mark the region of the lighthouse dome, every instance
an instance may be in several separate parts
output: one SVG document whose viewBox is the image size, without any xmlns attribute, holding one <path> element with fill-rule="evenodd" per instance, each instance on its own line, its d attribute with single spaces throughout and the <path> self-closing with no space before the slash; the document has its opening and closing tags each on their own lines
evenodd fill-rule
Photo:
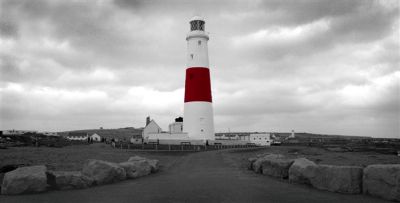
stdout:
<svg viewBox="0 0 400 203">
<path fill-rule="evenodd" d="M 198 21 L 196 20 L 201 21 L 205 21 L 205 19 L 203 17 L 199 16 L 195 15 L 197 16 L 193 16 L 190 20 L 190 22 L 193 21 Z"/>
</svg>

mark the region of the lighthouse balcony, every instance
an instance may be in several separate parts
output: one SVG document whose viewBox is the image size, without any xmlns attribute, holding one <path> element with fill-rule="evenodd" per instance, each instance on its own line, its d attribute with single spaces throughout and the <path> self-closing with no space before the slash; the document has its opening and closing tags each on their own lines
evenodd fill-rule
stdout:
<svg viewBox="0 0 400 203">
<path fill-rule="evenodd" d="M 209 40 L 209 36 L 208 35 L 205 31 L 195 30 L 194 31 L 190 31 L 187 35 L 186 40 L 188 40 L 192 38 L 206 38 L 204 39 Z"/>
</svg>

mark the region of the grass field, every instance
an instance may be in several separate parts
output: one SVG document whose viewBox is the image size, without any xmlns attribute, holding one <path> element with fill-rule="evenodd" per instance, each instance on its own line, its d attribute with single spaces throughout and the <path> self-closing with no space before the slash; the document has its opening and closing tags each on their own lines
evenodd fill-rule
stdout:
<svg viewBox="0 0 400 203">
<path fill-rule="evenodd" d="M 319 164 L 342 165 L 361 166 L 365 166 L 373 164 L 400 164 L 400 157 L 395 155 L 382 154 L 375 152 L 334 152 L 326 150 L 322 148 L 313 147 L 295 146 L 272 146 L 259 150 L 237 151 L 231 152 L 232 159 L 234 159 L 242 164 L 242 166 L 245 166 L 247 162 L 247 158 L 256 156 L 257 154 L 270 153 L 283 154 L 290 158 L 305 157 Z"/>
<path fill-rule="evenodd" d="M 97 159 L 115 162 L 120 162 L 127 161 L 132 156 L 137 155 L 159 160 L 162 166 L 167 168 L 177 161 L 181 157 L 186 155 L 188 153 L 180 152 L 165 152 L 161 153 L 151 152 L 137 152 L 112 148 L 112 146 L 101 143 L 96 144 L 86 145 L 74 145 L 61 148 L 37 147 L 14 147 L 0 150 L 0 167 L 11 164 L 37 165 L 44 164 L 51 170 L 61 170 L 68 171 L 81 170 L 83 163 L 88 159 Z"/>
</svg>

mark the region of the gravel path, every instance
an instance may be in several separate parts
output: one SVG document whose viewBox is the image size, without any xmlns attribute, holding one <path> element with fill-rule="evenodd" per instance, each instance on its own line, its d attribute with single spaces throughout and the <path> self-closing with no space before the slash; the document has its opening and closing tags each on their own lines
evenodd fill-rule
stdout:
<svg viewBox="0 0 400 203">
<path fill-rule="evenodd" d="M 158 173 L 145 177 L 133 180 L 129 180 L 109 185 L 99 186 L 83 190 L 53 191 L 41 194 L 37 194 L 16 196 L 0 196 L 0 203 L 17 202 L 28 202 L 33 203 L 38 202 L 42 203 L 47 202 L 56 203 L 71 202 L 75 203 L 82 202 L 292 202 L 296 203 L 303 202 L 338 202 L 342 203 L 349 202 L 353 203 L 358 202 L 366 203 L 371 202 L 385 202 L 379 199 L 362 195 L 347 195 L 321 191 L 302 185 L 293 185 L 283 181 L 253 173 L 242 168 L 232 157 L 235 153 L 230 153 L 228 149 L 224 151 L 213 151 L 189 154 L 180 158 L 173 164 Z"/>
</svg>

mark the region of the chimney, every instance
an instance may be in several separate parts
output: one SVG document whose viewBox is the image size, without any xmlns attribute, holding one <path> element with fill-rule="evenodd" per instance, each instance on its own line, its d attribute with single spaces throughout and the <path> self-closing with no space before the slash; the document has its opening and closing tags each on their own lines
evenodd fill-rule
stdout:
<svg viewBox="0 0 400 203">
<path fill-rule="evenodd" d="M 150 123 L 151 119 L 150 121 L 150 116 L 147 116 L 146 119 L 146 126 Z"/>
</svg>

